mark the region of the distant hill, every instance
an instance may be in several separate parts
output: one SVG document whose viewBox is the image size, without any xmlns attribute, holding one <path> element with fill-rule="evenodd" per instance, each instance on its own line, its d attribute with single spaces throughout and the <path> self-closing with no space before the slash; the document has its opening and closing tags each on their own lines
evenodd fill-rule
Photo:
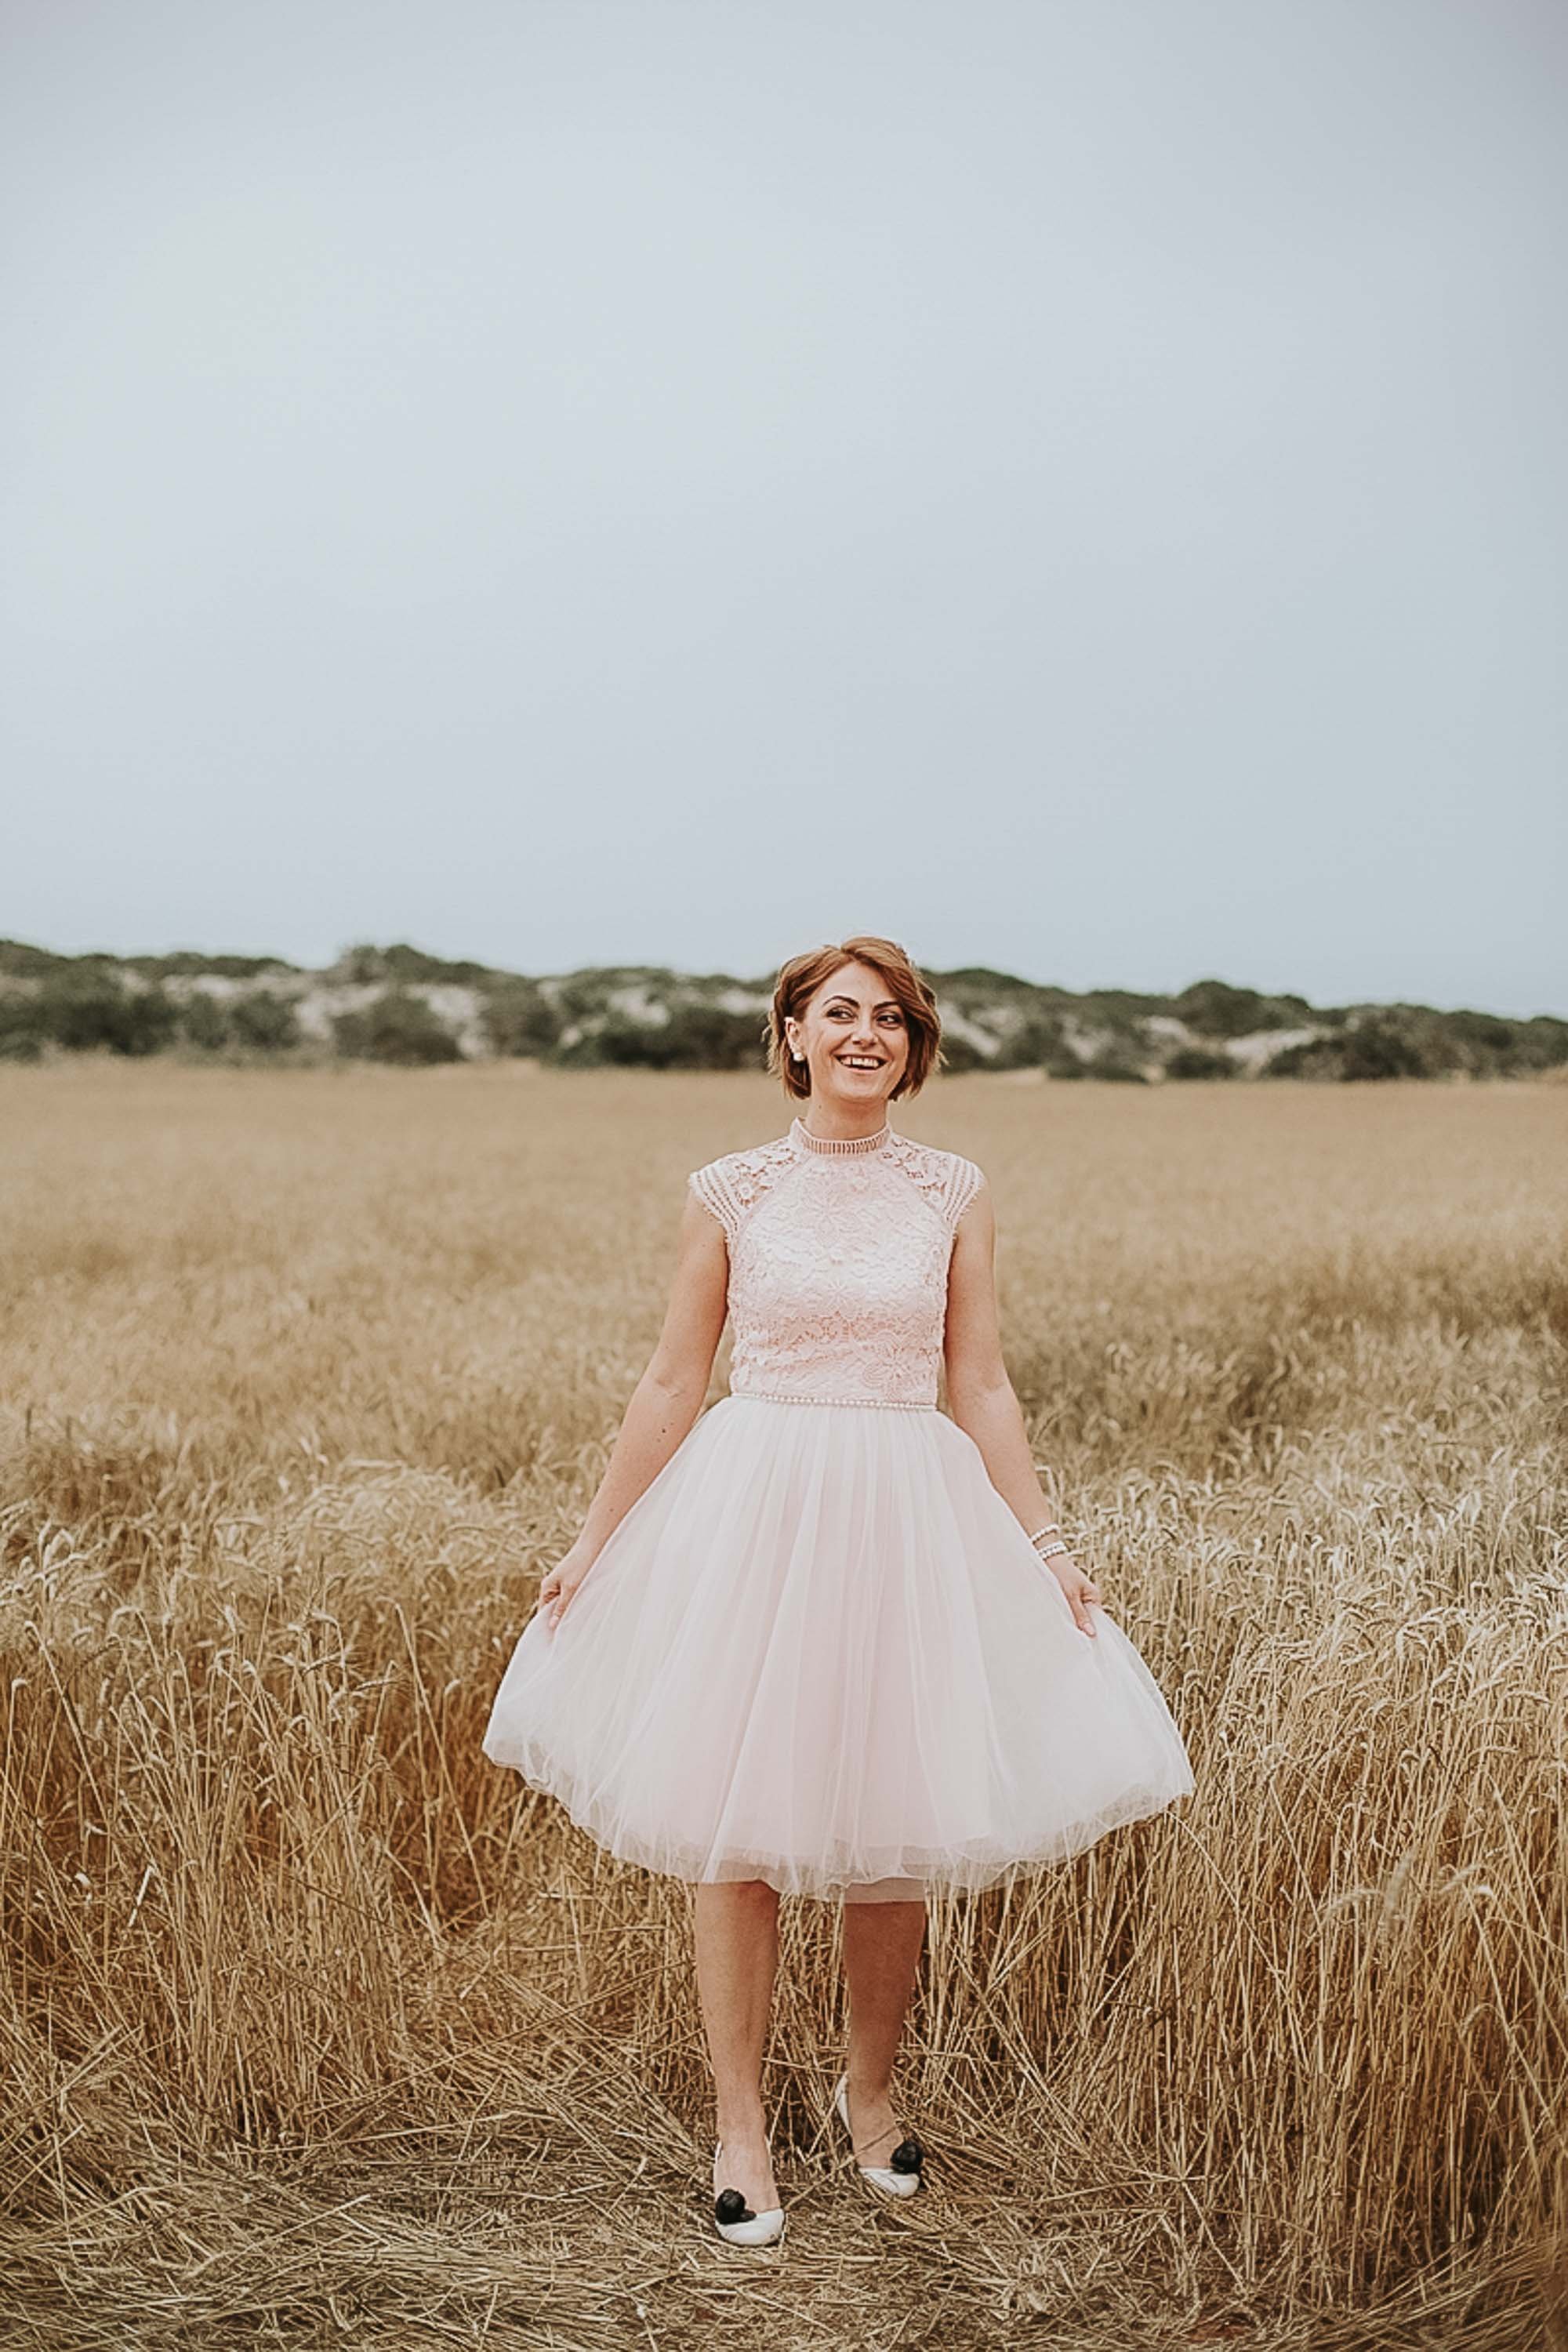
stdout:
<svg viewBox="0 0 1568 2352">
<path fill-rule="evenodd" d="M 694 974 L 657 967 L 599 967 L 538 976 L 432 957 L 408 945 L 354 945 L 320 971 L 269 956 L 58 954 L 23 942 L 0 940 L 0 1058 L 42 1061 L 81 1050 L 240 1062 L 313 1062 L 346 1056 L 409 1066 L 523 1055 L 560 1067 L 760 1068 L 772 979 Z M 1315 1007 L 1298 994 L 1271 995 L 1215 979 L 1197 980 L 1175 996 L 1107 990 L 1079 992 L 972 967 L 928 973 L 942 1014 L 944 1066 L 1141 1083 L 1280 1077 L 1330 1081 L 1446 1076 L 1460 1079 L 1568 1073 L 1568 1021 L 1544 1015 L 1523 1019 L 1401 1003 Z"/>
</svg>

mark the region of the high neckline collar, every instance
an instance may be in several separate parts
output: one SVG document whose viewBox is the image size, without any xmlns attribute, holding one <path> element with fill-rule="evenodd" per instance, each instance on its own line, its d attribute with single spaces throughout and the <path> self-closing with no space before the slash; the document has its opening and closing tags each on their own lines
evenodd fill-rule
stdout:
<svg viewBox="0 0 1568 2352">
<path fill-rule="evenodd" d="M 847 1139 L 821 1139 L 811 1132 L 797 1114 L 792 1124 L 791 1136 L 800 1149 L 817 1154 L 836 1156 L 868 1153 L 883 1148 L 894 1132 L 885 1119 L 881 1128 L 870 1135 Z"/>
</svg>

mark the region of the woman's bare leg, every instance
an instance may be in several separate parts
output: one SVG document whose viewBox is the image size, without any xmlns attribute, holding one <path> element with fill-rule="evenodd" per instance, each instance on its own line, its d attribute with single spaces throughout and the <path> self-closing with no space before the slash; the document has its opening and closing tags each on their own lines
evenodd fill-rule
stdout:
<svg viewBox="0 0 1568 2352">
<path fill-rule="evenodd" d="M 886 2165 L 892 2149 L 906 2134 L 889 2096 L 892 2069 L 916 1974 L 926 1926 L 927 1906 L 923 1900 L 880 1902 L 846 1901 L 843 1909 L 845 1970 L 850 2010 L 847 2094 L 856 2159 L 863 2165 Z"/>
<path fill-rule="evenodd" d="M 717 2137 L 723 2143 L 721 2185 L 739 2188 L 759 2213 L 780 2204 L 768 2150 L 761 2092 L 761 2073 L 767 2035 L 778 1948 L 778 1893 L 763 1881 L 745 1881 L 696 1885 L 695 1932 L 697 1978 L 715 2085 Z"/>
</svg>

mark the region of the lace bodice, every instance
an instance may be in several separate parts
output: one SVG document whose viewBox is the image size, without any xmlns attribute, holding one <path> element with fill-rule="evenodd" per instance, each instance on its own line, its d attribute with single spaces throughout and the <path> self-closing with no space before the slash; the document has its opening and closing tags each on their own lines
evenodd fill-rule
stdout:
<svg viewBox="0 0 1568 2352">
<path fill-rule="evenodd" d="M 734 1336 L 730 1391 L 795 1401 L 934 1407 L 942 1360 L 949 1259 L 959 1219 L 986 1180 L 973 1161 L 904 1137 L 886 1125 L 875 1136 L 841 1142 L 815 1138 L 797 1117 L 784 1137 L 717 1159 L 689 1174 L 688 1186 L 725 1228 L 730 1255 L 729 1307 Z"/>
</svg>

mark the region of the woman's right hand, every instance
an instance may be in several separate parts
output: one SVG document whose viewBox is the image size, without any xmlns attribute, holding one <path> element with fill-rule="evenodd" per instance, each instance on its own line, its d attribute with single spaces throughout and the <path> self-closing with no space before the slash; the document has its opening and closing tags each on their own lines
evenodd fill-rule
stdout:
<svg viewBox="0 0 1568 2352">
<path fill-rule="evenodd" d="M 593 1556 L 585 1554 L 580 1542 L 571 1548 L 542 1580 L 537 1607 L 545 1612 L 546 1623 L 552 1632 L 558 1625 L 574 1595 L 593 1565 Z"/>
</svg>

